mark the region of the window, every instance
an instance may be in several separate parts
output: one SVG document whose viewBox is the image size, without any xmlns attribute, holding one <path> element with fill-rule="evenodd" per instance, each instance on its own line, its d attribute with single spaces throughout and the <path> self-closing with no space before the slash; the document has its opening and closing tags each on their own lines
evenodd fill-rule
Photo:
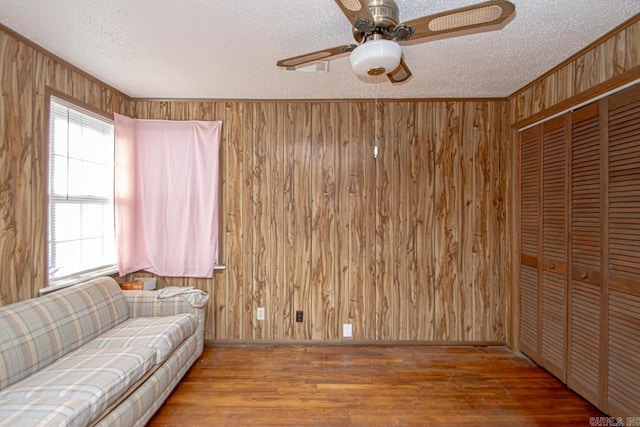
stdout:
<svg viewBox="0 0 640 427">
<path fill-rule="evenodd" d="M 50 107 L 49 160 L 48 265 L 49 285 L 70 281 L 80 280 L 115 269 L 116 260 L 114 238 L 114 187 L 114 126 L 112 121 L 51 96 Z"/>
</svg>

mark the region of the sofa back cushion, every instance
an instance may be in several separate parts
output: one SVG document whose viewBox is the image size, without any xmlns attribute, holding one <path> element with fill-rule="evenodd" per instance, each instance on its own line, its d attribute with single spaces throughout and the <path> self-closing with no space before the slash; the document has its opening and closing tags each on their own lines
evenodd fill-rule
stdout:
<svg viewBox="0 0 640 427">
<path fill-rule="evenodd" d="M 118 284 L 111 277 L 102 277 L 37 298 L 24 301 L 0 308 L 0 389 L 4 388 L 40 369 L 129 318 L 129 310 L 127 302 Z"/>
</svg>

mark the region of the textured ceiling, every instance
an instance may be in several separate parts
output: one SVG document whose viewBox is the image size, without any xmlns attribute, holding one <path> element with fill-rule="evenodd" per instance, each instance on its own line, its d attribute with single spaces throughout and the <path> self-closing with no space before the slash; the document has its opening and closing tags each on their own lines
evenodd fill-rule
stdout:
<svg viewBox="0 0 640 427">
<path fill-rule="evenodd" d="M 362 80 L 352 72 L 347 56 L 330 61 L 328 73 L 289 72 L 275 66 L 278 59 L 353 42 L 349 23 L 333 0 L 46 0 L 0 0 L 0 22 L 69 62 L 133 97 L 166 98 L 293 99 L 479 97 L 506 97 L 640 11 L 640 0 L 511 0 L 516 6 L 516 17 L 501 30 L 418 44 L 403 47 L 404 57 L 414 76 L 403 84 L 393 85 L 384 78 Z M 396 0 L 401 21 L 481 2 L 477 0 Z"/>
</svg>

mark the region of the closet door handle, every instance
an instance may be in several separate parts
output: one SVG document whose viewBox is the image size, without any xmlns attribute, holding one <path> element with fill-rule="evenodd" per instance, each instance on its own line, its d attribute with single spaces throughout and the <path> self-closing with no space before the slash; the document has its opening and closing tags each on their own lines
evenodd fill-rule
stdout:
<svg viewBox="0 0 640 427">
<path fill-rule="evenodd" d="M 582 273 L 581 271 L 580 277 L 583 279 L 587 279 L 589 277 L 589 273 L 585 271 L 583 271 Z"/>
<path fill-rule="evenodd" d="M 551 263 L 550 265 L 549 263 L 549 268 L 552 270 L 554 270 L 556 266 L 555 263 Z"/>
</svg>

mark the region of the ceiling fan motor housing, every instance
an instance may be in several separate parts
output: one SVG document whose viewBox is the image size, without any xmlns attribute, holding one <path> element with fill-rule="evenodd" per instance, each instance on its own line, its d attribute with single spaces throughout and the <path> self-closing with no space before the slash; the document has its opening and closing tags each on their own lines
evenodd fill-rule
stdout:
<svg viewBox="0 0 640 427">
<path fill-rule="evenodd" d="M 399 10 L 397 5 L 394 0 L 368 0 L 368 7 L 374 19 L 373 25 L 374 24 L 376 28 L 382 28 L 386 29 L 388 33 L 391 33 L 399 23 Z M 359 43 L 363 42 L 366 37 L 371 36 L 368 34 L 364 34 L 357 28 L 353 26 L 353 33 L 355 40 Z M 374 31 L 373 38 L 381 38 Z"/>
<path fill-rule="evenodd" d="M 388 28 L 391 32 L 399 22 L 399 10 L 397 5 L 394 0 L 369 0 L 368 5 L 372 15 L 373 15 L 376 26 Z"/>
</svg>

